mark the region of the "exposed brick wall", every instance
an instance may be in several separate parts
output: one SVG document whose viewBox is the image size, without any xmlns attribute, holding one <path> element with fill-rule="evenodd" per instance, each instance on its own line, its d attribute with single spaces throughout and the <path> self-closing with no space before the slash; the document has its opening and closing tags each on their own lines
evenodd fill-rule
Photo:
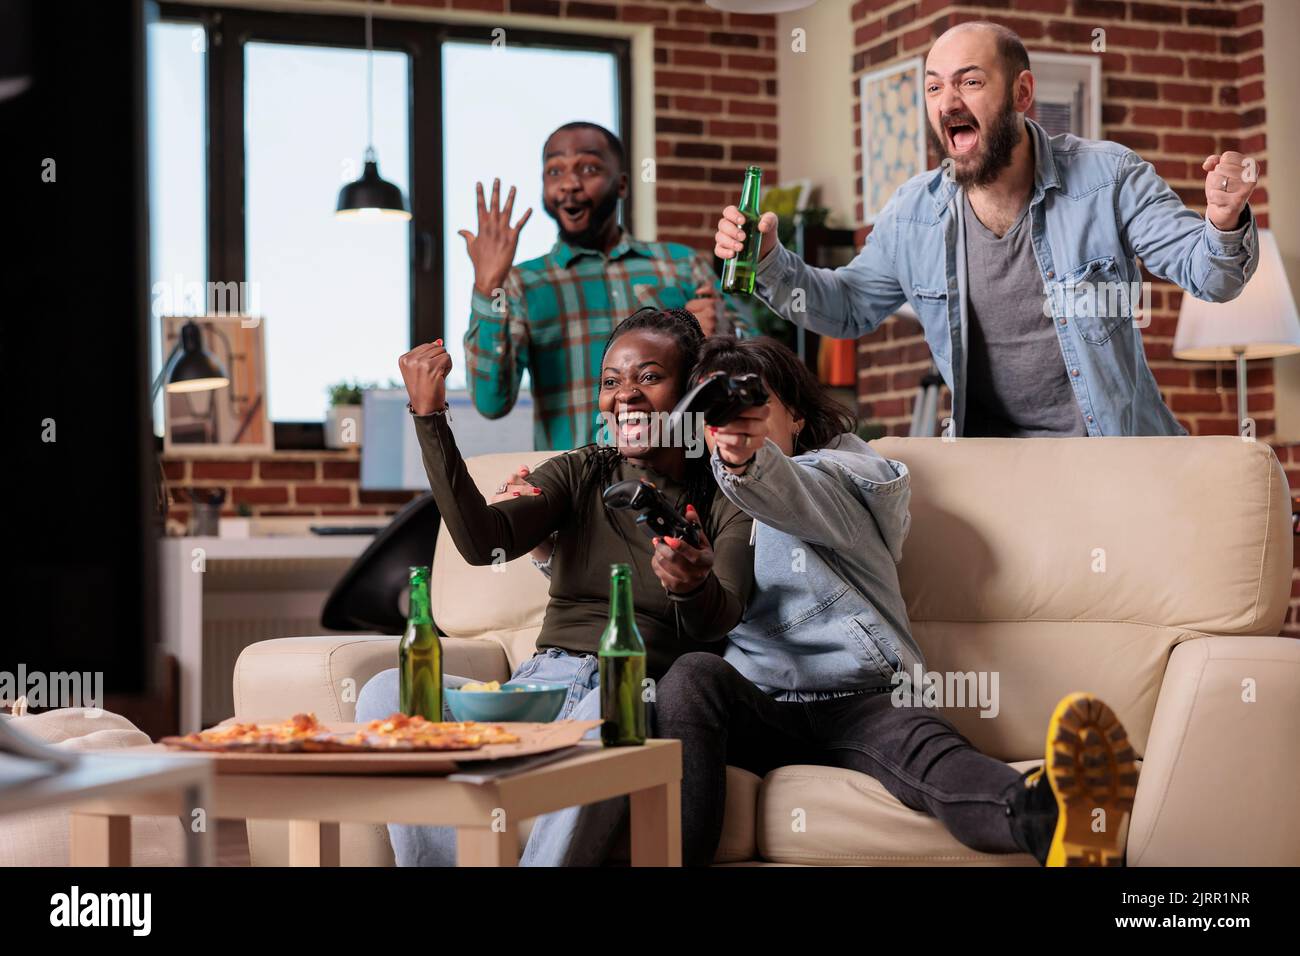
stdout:
<svg viewBox="0 0 1300 956">
<path fill-rule="evenodd" d="M 162 460 L 170 502 L 168 520 L 175 531 L 186 527 L 190 514 L 188 489 L 226 492 L 222 515 L 238 516 L 242 504 L 255 517 L 300 516 L 377 516 L 393 514 L 418 493 L 403 491 L 364 491 L 359 488 L 360 463 L 357 449 L 342 451 L 282 452 L 251 458 L 218 458 L 169 455 Z"/>
<path fill-rule="evenodd" d="M 777 76 L 775 16 L 723 13 L 699 0 L 446 0 L 397 0 L 392 4 L 444 9 L 648 23 L 654 26 L 657 213 L 658 238 L 711 251 L 718 213 L 726 204 L 737 200 L 746 165 L 763 165 L 765 182 L 780 182 L 777 165 Z M 645 156 L 631 156 L 632 173 L 639 178 Z"/>
<path fill-rule="evenodd" d="M 1267 157 L 1264 99 L 1263 4 L 1255 0 L 943 0 L 858 0 L 851 9 L 854 38 L 853 78 L 893 62 L 925 54 L 934 39 L 951 26 L 966 20 L 989 19 L 1016 30 L 1030 51 L 1091 53 L 1093 29 L 1104 28 L 1107 48 L 1102 57 L 1102 136 L 1128 145 L 1151 163 L 1192 209 L 1204 211 L 1202 159 L 1209 154 L 1234 148 L 1258 159 L 1261 177 L 1251 201 L 1260 224 L 1268 226 Z M 1182 291 L 1167 283 L 1155 283 L 1151 326 L 1142 331 L 1146 355 L 1167 402 L 1192 435 L 1236 433 L 1235 370 L 1231 364 L 1187 363 L 1171 357 Z M 859 342 L 860 403 L 863 413 L 895 434 L 907 434 L 918 379 L 929 367 L 929 353 L 916 322 L 894 319 Z M 1274 436 L 1274 390 L 1271 364 L 1254 362 L 1247 375 L 1249 410 L 1263 441 Z M 1300 446 L 1274 446 L 1294 489 L 1300 489 Z M 1300 576 L 1296 576 L 1286 631 L 1300 637 Z M 854 104 L 855 144 L 859 142 L 860 114 Z M 860 200 L 856 210 L 860 222 L 864 214 Z M 939 161 L 931 152 L 931 168 Z"/>
</svg>

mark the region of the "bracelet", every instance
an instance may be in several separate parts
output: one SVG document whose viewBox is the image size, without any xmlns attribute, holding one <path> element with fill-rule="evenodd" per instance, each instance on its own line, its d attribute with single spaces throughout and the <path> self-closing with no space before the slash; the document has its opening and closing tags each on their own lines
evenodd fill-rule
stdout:
<svg viewBox="0 0 1300 956">
<path fill-rule="evenodd" d="M 449 402 L 445 402 L 443 407 L 432 412 L 423 414 L 416 412 L 409 400 L 406 404 L 409 413 L 418 417 L 428 417 L 434 415 L 439 415 L 447 413 L 450 408 Z"/>
</svg>

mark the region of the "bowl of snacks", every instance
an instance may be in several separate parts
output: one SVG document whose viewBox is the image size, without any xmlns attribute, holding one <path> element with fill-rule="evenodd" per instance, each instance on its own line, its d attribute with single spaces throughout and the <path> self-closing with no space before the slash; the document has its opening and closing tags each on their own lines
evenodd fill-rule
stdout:
<svg viewBox="0 0 1300 956">
<path fill-rule="evenodd" d="M 444 689 L 448 705 L 456 721 L 500 722 L 549 722 L 555 719 L 563 706 L 567 690 L 567 686 L 518 680 L 501 683 L 494 681 L 484 683 L 470 682 L 458 688 Z"/>
</svg>

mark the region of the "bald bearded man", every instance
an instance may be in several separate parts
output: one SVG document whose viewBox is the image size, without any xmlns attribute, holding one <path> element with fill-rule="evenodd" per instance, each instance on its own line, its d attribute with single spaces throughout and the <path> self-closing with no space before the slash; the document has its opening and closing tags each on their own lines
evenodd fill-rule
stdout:
<svg viewBox="0 0 1300 956">
<path fill-rule="evenodd" d="M 1235 299 L 1258 265 L 1258 233 L 1248 200 L 1256 185 L 1253 162 L 1235 151 L 1205 158 L 1207 215 L 1188 209 L 1148 163 L 1122 144 L 1049 134 L 1025 115 L 1033 103 L 1035 82 L 1023 43 L 1010 29 L 984 21 L 961 24 L 939 37 L 927 57 L 924 84 L 929 136 L 944 159 L 940 167 L 917 176 L 899 188 L 880 214 L 865 246 L 850 264 L 833 270 L 810 267 L 776 241 L 777 217 L 766 213 L 757 226 L 763 235 L 756 291 L 777 313 L 816 332 L 841 339 L 864 336 L 907 301 L 917 313 L 936 364 L 953 395 L 953 417 L 946 435 L 1017 437 L 1186 434 L 1164 402 L 1144 356 L 1140 327 L 1146 322 L 1138 257 L 1149 271 L 1203 300 L 1219 302 Z M 716 234 L 716 255 L 729 259 L 741 248 L 744 218 L 734 206 L 725 209 Z"/>
</svg>

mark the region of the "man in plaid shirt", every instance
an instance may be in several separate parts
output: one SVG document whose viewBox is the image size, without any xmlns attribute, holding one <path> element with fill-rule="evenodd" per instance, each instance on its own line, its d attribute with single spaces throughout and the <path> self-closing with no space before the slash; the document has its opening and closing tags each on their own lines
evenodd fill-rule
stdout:
<svg viewBox="0 0 1300 956">
<path fill-rule="evenodd" d="M 483 185 L 478 183 L 478 234 L 461 229 L 476 273 L 469 326 L 464 340 L 468 389 L 478 411 L 491 420 L 506 415 L 516 402 L 523 370 L 530 370 L 535 413 L 534 442 L 537 449 L 569 449 L 596 441 L 600 353 L 614 325 L 641 307 L 686 308 L 697 316 L 706 335 L 731 332 L 731 321 L 721 300 L 710 258 L 682 244 L 640 242 L 624 231 L 617 220 L 618 201 L 629 193 L 625 150 L 616 136 L 594 123 L 569 123 L 554 131 L 543 149 L 543 205 L 559 227 L 559 239 L 548 254 L 512 267 L 519 234 L 532 212 L 531 208 L 511 227 L 515 189 L 511 186 L 503 209 L 500 205 L 500 181 L 494 181 L 490 205 L 485 202 Z"/>
</svg>

